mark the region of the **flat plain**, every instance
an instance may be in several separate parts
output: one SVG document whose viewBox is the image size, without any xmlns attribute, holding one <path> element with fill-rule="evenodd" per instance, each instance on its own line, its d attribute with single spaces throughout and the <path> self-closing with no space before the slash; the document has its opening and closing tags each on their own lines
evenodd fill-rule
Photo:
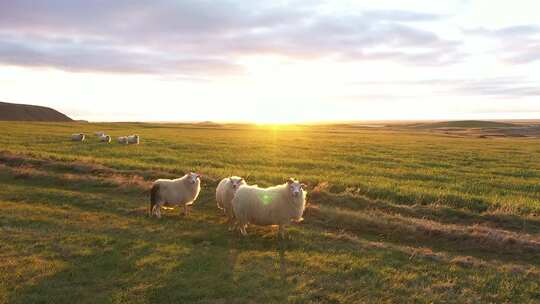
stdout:
<svg viewBox="0 0 540 304">
<path fill-rule="evenodd" d="M 531 303 L 540 302 L 540 143 L 538 138 L 509 136 L 499 128 L 495 136 L 462 136 L 464 132 L 434 132 L 425 128 L 365 126 L 350 124 L 266 126 L 229 124 L 69 123 L 0 122 L 0 302 L 9 303 L 287 303 L 405 303 L 409 302 L 428 303 Z M 290 227 L 288 238 L 280 241 L 273 227 L 250 227 L 248 238 L 226 230 L 224 215 L 215 206 L 215 187 L 220 178 L 232 175 L 246 176 L 249 183 L 267 186 L 284 182 L 290 176 L 308 184 L 308 206 L 302 223 Z M 180 215 L 180 210 L 166 210 L 161 220 L 148 217 L 148 188 L 155 177 L 178 177 L 191 170 L 203 173 L 203 189 L 188 218 Z M 113 136 L 140 134 L 141 145 L 102 144 L 91 134 L 101 130 Z M 69 141 L 70 133 L 87 132 L 88 140 L 82 143 Z"/>
</svg>

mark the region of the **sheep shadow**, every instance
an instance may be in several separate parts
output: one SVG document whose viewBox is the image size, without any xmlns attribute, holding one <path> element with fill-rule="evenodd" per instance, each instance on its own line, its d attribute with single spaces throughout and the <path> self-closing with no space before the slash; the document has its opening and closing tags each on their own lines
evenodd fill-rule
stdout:
<svg viewBox="0 0 540 304">
<path fill-rule="evenodd" d="M 144 254 L 142 252 L 128 258 L 123 253 L 127 247 L 119 246 L 101 252 L 96 254 L 80 257 L 66 257 L 63 262 L 69 265 L 62 270 L 41 279 L 36 283 L 28 285 L 23 288 L 14 290 L 9 296 L 9 303 L 97 303 L 108 302 L 115 297 L 115 292 L 125 286 L 125 280 L 132 273 L 136 271 L 135 262 L 138 257 Z"/>
<path fill-rule="evenodd" d="M 212 248 L 203 246 L 194 254 L 185 257 L 180 266 L 176 267 L 167 279 L 161 280 L 162 284 L 148 295 L 148 301 L 153 302 L 164 302 L 183 303 L 187 302 L 218 303 L 253 303 L 258 298 L 261 302 L 270 298 L 276 302 L 286 302 L 292 287 L 287 283 L 288 269 L 288 262 L 286 256 L 286 246 L 278 246 L 277 248 L 268 242 L 254 243 L 234 235 L 229 237 L 221 244 Z"/>
</svg>

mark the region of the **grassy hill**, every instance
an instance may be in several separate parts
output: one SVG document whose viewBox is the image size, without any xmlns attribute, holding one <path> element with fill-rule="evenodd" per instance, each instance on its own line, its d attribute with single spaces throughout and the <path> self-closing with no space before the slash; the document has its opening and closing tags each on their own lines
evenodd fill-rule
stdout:
<svg viewBox="0 0 540 304">
<path fill-rule="evenodd" d="M 72 121 L 72 119 L 65 115 L 53 109 L 47 107 L 31 105 L 19 104 L 0 102 L 0 121 L 37 121 L 60 122 L 65 122 Z"/>
<path fill-rule="evenodd" d="M 444 128 L 499 128 L 516 127 L 517 125 L 511 123 L 507 123 L 490 121 L 466 120 L 461 121 L 450 121 L 430 123 L 424 123 L 412 125 L 412 127 L 417 128 L 425 129 Z"/>
<path fill-rule="evenodd" d="M 531 303 L 540 301 L 540 153 L 537 139 L 496 138 L 488 141 L 471 138 L 446 138 L 418 132 L 375 129 L 340 130 L 338 126 L 259 127 L 230 125 L 201 127 L 195 124 L 69 123 L 36 123 L 0 122 L 0 232 L 0 303 L 366 303 Z M 289 228 L 289 239 L 279 241 L 272 227 L 249 227 L 247 239 L 227 230 L 223 214 L 215 206 L 215 187 L 219 179 L 234 174 L 248 177 L 248 182 L 266 186 L 284 182 L 291 175 L 308 184 L 308 206 L 302 223 Z M 189 169 L 205 174 L 201 194 L 188 217 L 181 216 L 179 210 L 166 210 L 161 220 L 148 217 L 148 189 L 153 178 L 178 176 Z M 136 133 L 141 136 L 141 145 L 103 144 L 91 137 L 85 142 L 70 142 L 69 135 L 76 132 L 90 133 L 100 129 L 114 136 Z"/>
</svg>

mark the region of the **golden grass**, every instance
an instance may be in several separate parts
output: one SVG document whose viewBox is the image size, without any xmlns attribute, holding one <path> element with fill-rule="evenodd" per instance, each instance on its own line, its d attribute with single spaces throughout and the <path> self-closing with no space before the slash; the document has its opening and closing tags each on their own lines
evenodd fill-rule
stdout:
<svg viewBox="0 0 540 304">
<path fill-rule="evenodd" d="M 36 134 L 38 129 L 15 124 L 7 127 L 16 137 L 0 133 L 0 143 L 6 151 L 0 154 L 0 242 L 0 302 L 117 303 L 193 302 L 198 303 L 248 303 L 252 302 L 333 303 L 370 302 L 376 303 L 501 302 L 532 302 L 540 300 L 540 229 L 537 184 L 539 177 L 534 142 L 527 140 L 496 140 L 479 143 L 471 139 L 448 140 L 430 135 L 384 130 L 370 131 L 336 127 L 302 126 L 273 130 L 269 139 L 267 129 L 244 126 L 207 126 L 124 124 L 39 124 L 40 139 L 25 145 L 25 136 Z M 249 176 L 248 181 L 264 186 L 281 182 L 283 178 L 294 176 L 309 183 L 309 204 L 302 223 L 290 227 L 290 239 L 279 241 L 273 227 L 254 227 L 246 239 L 227 231 L 222 213 L 215 208 L 214 188 L 221 177 L 232 173 Z M 201 195 L 189 217 L 181 216 L 179 210 L 165 210 L 163 220 L 148 218 L 148 189 L 153 178 L 178 176 L 187 168 L 205 172 Z M 111 129 L 112 133 L 132 127 L 143 139 L 140 146 L 104 146 L 91 141 L 82 145 L 60 141 L 75 128 Z"/>
</svg>

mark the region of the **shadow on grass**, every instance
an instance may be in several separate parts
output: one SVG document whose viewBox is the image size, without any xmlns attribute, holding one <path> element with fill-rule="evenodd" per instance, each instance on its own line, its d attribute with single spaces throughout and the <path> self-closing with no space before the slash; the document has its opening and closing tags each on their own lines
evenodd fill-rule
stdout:
<svg viewBox="0 0 540 304">
<path fill-rule="evenodd" d="M 93 303 L 116 302 L 184 303 L 188 302 L 251 303 L 254 299 L 285 302 L 292 287 L 287 281 L 286 245 L 273 250 L 268 250 L 248 241 L 232 237 L 224 242 L 218 242 L 209 235 L 202 241 L 195 237 L 190 239 L 186 238 L 168 243 L 156 236 L 156 240 L 145 241 L 143 246 L 133 235 L 111 234 L 107 236 L 112 238 L 104 248 L 94 248 L 97 253 L 81 256 L 64 253 L 60 255 L 68 266 L 62 270 L 19 289 L 12 291 L 9 296 L 9 303 Z M 275 258 L 267 259 L 255 258 L 245 255 L 254 251 L 261 253 L 270 253 Z M 53 246 L 58 252 L 69 250 L 58 244 Z M 257 261 L 257 267 L 252 267 L 248 261 Z M 280 267 L 275 269 L 275 259 Z M 40 229 L 39 225 L 28 229 Z M 61 227 L 49 227 L 49 233 L 52 228 L 61 229 Z"/>
<path fill-rule="evenodd" d="M 540 233 L 540 220 L 523 216 L 507 214 L 485 214 L 473 212 L 465 209 L 458 209 L 445 206 L 419 205 L 414 206 L 395 204 L 381 200 L 373 200 L 362 196 L 344 192 L 342 193 L 332 193 L 324 191 L 311 192 L 310 201 L 319 204 L 344 208 L 356 211 L 369 209 L 370 210 L 380 210 L 384 212 L 399 214 L 403 216 L 434 220 L 441 223 L 454 223 L 471 225 L 478 224 L 487 224 L 492 227 L 511 230 L 517 232 Z"/>
</svg>

